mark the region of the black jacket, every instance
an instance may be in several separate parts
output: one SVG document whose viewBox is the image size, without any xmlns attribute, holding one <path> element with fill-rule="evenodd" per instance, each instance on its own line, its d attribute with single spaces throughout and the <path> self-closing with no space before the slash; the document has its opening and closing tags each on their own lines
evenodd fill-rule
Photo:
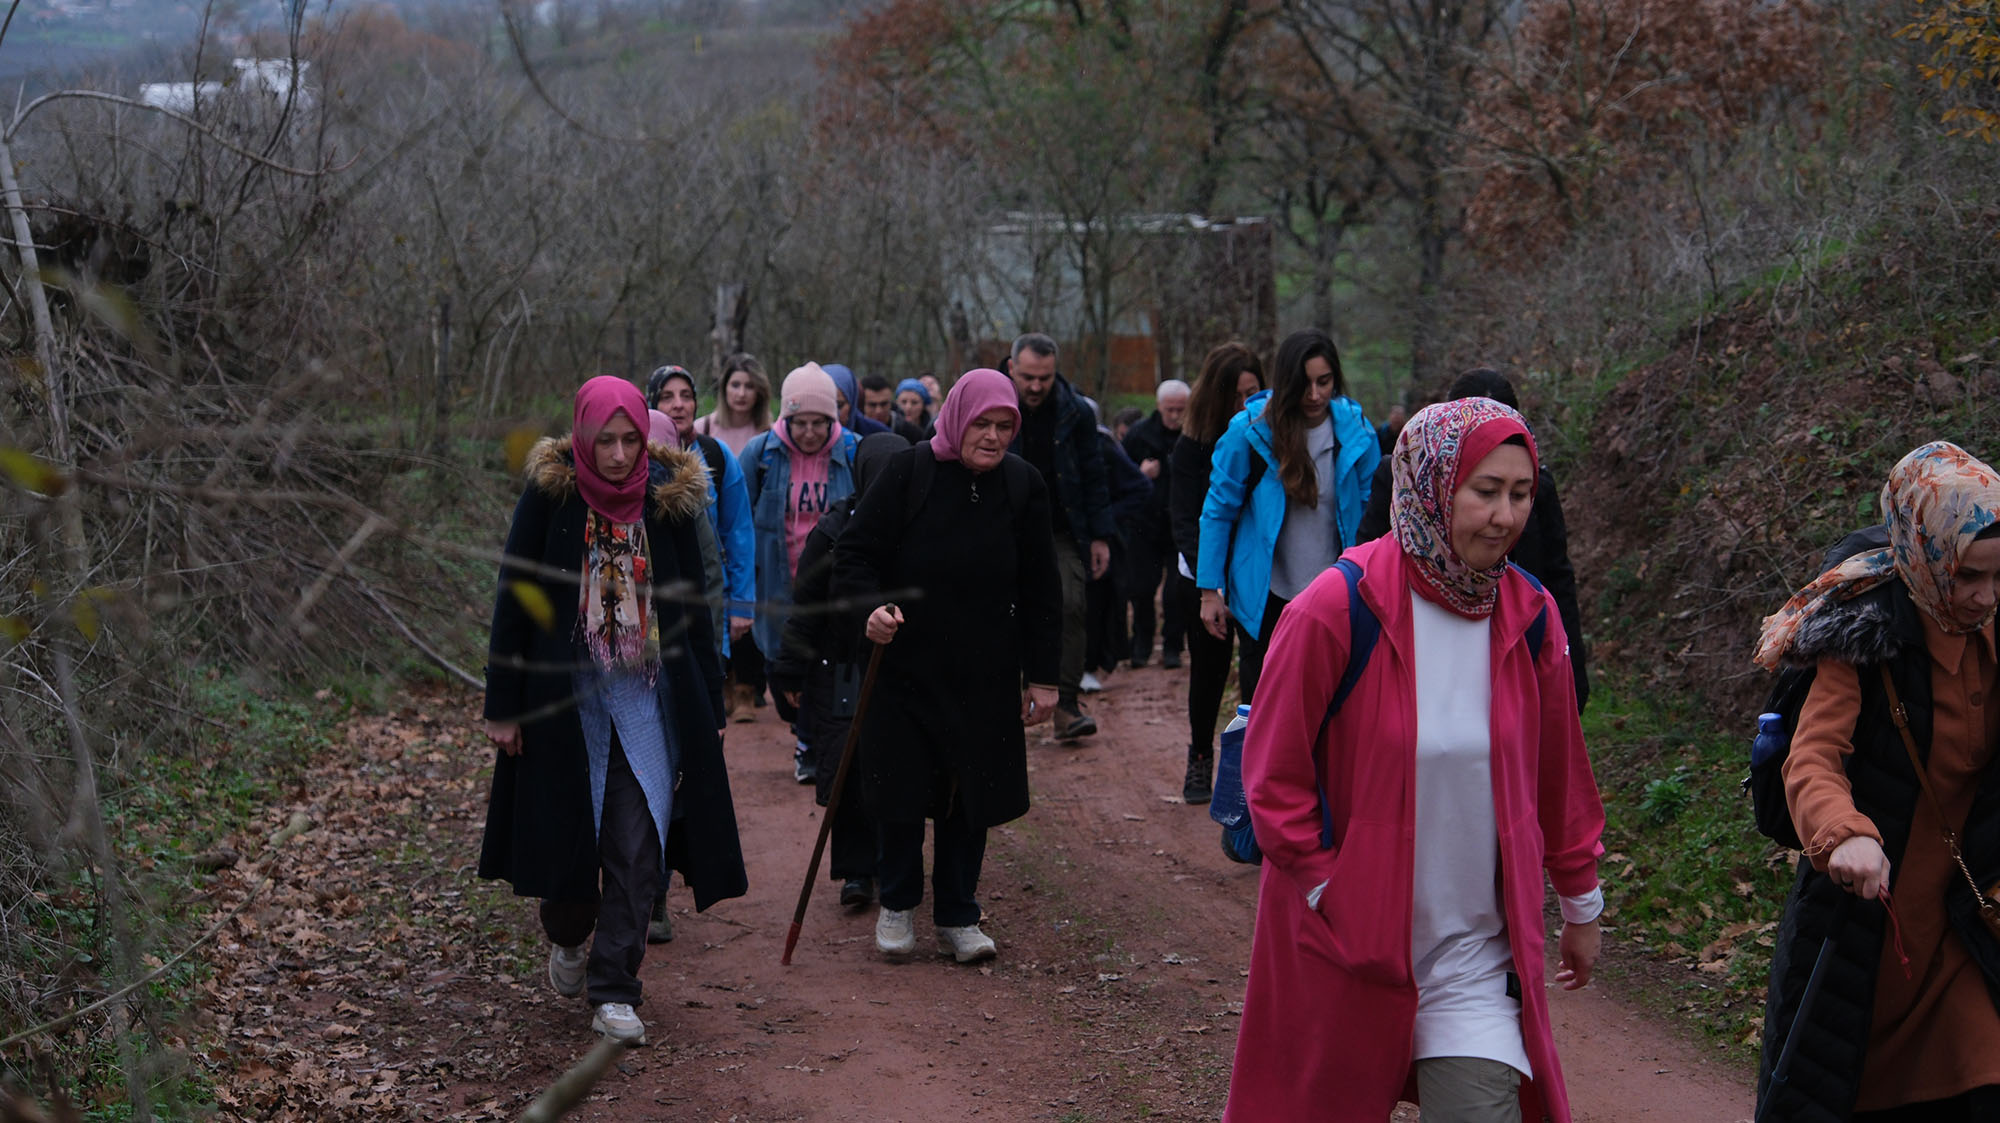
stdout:
<svg viewBox="0 0 2000 1123">
<path fill-rule="evenodd" d="M 1169 524 L 1174 551 L 1185 559 L 1191 571 L 1199 555 L 1199 532 L 1201 511 L 1205 501 L 1212 469 L 1214 446 L 1212 442 L 1204 444 L 1184 435 L 1174 446 L 1170 456 Z"/>
<path fill-rule="evenodd" d="M 1045 489 L 1038 474 L 1023 467 L 975 476 L 958 461 L 938 462 L 915 512 L 906 510 L 917 449 L 895 453 L 860 499 L 834 546 L 833 596 L 853 600 L 859 614 L 908 589 L 919 595 L 897 600 L 905 621 L 885 650 L 858 749 L 863 794 L 877 822 L 907 823 L 940 816 L 956 801 L 976 826 L 993 826 L 1024 815 L 1029 805 L 1025 740 L 1020 714 L 1022 681 L 1053 684 L 1059 670 L 1061 595 Z M 1010 475 L 1029 489 L 1017 520 L 1007 486 Z"/>
<path fill-rule="evenodd" d="M 1589 687 L 1586 645 L 1581 623 L 1574 568 L 1568 555 L 1566 525 L 1554 477 L 1544 465 L 1540 471 L 1531 517 L 1508 559 L 1539 580 L 1554 597 L 1571 649 L 1571 661 L 1579 713 L 1587 706 Z M 1388 534 L 1390 502 L 1393 484 L 1391 459 L 1385 456 L 1378 466 L 1357 541 L 1370 541 Z"/>
<path fill-rule="evenodd" d="M 1171 455 L 1181 436 L 1179 430 L 1167 430 L 1157 410 L 1129 430 L 1123 443 L 1125 451 L 1136 465 L 1150 458 L 1159 463 L 1158 475 L 1152 480 L 1152 491 L 1141 512 L 1134 541 L 1127 544 L 1150 557 L 1168 556 L 1174 549 L 1170 517 L 1171 473 Z"/>
<path fill-rule="evenodd" d="M 493 613 L 486 681 L 485 718 L 521 724 L 522 752 L 496 755 L 478 875 L 510 881 L 518 895 L 560 900 L 594 900 L 599 890 L 599 865 L 585 741 L 574 703 L 573 669 L 591 658 L 577 637 L 578 591 L 582 566 L 585 505 L 578 495 L 568 439 L 541 441 L 528 456 L 528 480 L 513 515 Z M 698 454 L 651 445 L 649 494 L 645 514 L 661 652 L 657 678 L 662 714 L 671 715 L 681 754 L 674 814 L 666 844 L 667 868 L 681 870 L 700 908 L 745 893 L 747 885 L 731 795 L 718 735 L 721 681 L 710 616 L 702 604 L 703 561 L 697 526 L 706 519 L 707 481 Z M 525 598 L 516 590 L 523 584 L 535 591 Z"/>
<path fill-rule="evenodd" d="M 1835 1123 L 1849 1119 L 1858 1095 L 1886 926 L 1884 906 L 1856 899 L 1802 857 L 1773 950 L 1758 1082 L 1759 1119 L 1775 1123 Z M 1787 661 L 1811 666 L 1826 657 L 1854 664 L 1859 674 L 1862 698 L 1847 769 L 1856 807 L 1876 825 L 1892 867 L 1891 891 L 1900 870 L 1920 787 L 1892 718 L 1877 667 L 1886 664 L 1906 709 L 1909 727 L 1921 757 L 1928 758 L 1932 736 L 1932 666 L 1918 610 L 1901 581 L 1892 581 L 1852 600 L 1827 606 L 1801 627 Z M 1986 770 L 1962 833 L 1974 875 L 1990 879 L 2000 860 L 2000 768 Z M 1825 567 L 1888 542 L 1882 527 L 1850 534 L 1827 555 Z M 1810 1011 L 1801 1019 L 1801 1004 L 1822 948 L 1830 946 L 1829 961 Z M 1963 909 L 1948 909 L 1955 930 L 1981 923 Z M 1791 1065 L 1782 1082 L 1775 1080 L 1777 1062 L 1793 1037 Z"/>
<path fill-rule="evenodd" d="M 1043 474 L 1052 502 L 1060 505 L 1079 550 L 1087 560 L 1089 544 L 1095 540 L 1111 541 L 1118 532 L 1110 508 L 1108 477 L 1098 439 L 1098 427 L 1091 412 L 1059 373 L 1043 407 L 1054 409 L 1053 475 Z M 1022 427 L 1009 451 L 1022 456 L 1023 442 L 1028 422 L 1024 408 Z"/>
</svg>

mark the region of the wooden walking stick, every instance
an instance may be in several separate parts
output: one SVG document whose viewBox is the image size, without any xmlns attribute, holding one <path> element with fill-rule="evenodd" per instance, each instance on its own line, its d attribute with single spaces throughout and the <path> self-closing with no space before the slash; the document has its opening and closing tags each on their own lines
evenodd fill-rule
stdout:
<svg viewBox="0 0 2000 1123">
<path fill-rule="evenodd" d="M 855 709 L 838 764 L 828 802 L 793 918 L 786 937 L 780 965 L 789 966 L 801 932 L 809 901 L 843 792 L 880 664 L 886 645 L 874 645 L 857 698 Z"/>
</svg>

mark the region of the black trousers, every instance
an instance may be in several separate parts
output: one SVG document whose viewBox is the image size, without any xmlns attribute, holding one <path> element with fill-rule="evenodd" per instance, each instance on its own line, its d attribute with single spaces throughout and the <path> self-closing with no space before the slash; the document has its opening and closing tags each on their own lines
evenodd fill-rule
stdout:
<svg viewBox="0 0 2000 1123">
<path fill-rule="evenodd" d="M 1169 595 L 1180 602 L 1184 618 L 1192 622 L 1186 631 L 1188 658 L 1188 714 L 1191 751 L 1213 754 L 1216 744 L 1219 712 L 1234 650 L 1233 628 L 1228 638 L 1216 639 L 1199 621 L 1200 595 L 1194 581 L 1175 572 L 1170 580 Z"/>
<path fill-rule="evenodd" d="M 573 901 L 543 900 L 538 911 L 546 936 L 558 946 L 576 947 L 594 935 L 587 966 L 587 993 L 590 1004 L 621 1002 L 636 1006 L 643 1001 L 638 973 L 642 963 L 652 906 L 664 889 L 660 842 L 651 812 L 614 731 L 606 777 L 603 812 L 599 833 L 600 891 L 597 899 Z"/>
<path fill-rule="evenodd" d="M 1241 651 L 1239 673 L 1240 698 L 1244 704 L 1254 704 L 1253 696 L 1261 675 L 1264 660 L 1279 614 L 1288 601 L 1268 592 L 1261 622 L 1261 635 L 1253 637 L 1238 625 L 1234 629 L 1241 637 Z"/>
<path fill-rule="evenodd" d="M 1142 549 L 1133 549 L 1132 555 L 1130 591 L 1132 656 L 1135 662 L 1151 656 L 1154 642 L 1156 618 L 1163 652 L 1179 653 L 1183 650 L 1188 616 L 1181 597 L 1177 594 L 1176 583 L 1181 580 L 1177 570 L 1169 568 L 1175 558 L 1170 554 L 1165 556 Z M 1155 606 L 1156 598 L 1160 601 L 1157 613 Z"/>
<path fill-rule="evenodd" d="M 1104 576 L 1089 580 L 1085 588 L 1085 671 L 1109 671 L 1129 656 L 1130 646 L 1126 624 L 1127 599 L 1124 593 L 1125 584 L 1119 577 L 1122 548 L 1114 543 L 1112 549 L 1113 559 Z"/>
<path fill-rule="evenodd" d="M 753 630 L 731 641 L 730 673 L 737 684 L 749 687 L 754 695 L 762 697 L 766 686 L 765 658 L 757 646 Z"/>
<path fill-rule="evenodd" d="M 977 924 L 982 914 L 976 893 L 987 837 L 986 828 L 973 826 L 966 816 L 962 801 L 954 799 L 949 813 L 934 823 L 934 850 L 931 882 L 934 925 L 941 927 L 960 927 Z M 900 911 L 913 910 L 922 900 L 924 822 L 910 823 L 880 823 L 878 827 L 880 838 L 880 900 L 883 907 Z"/>
</svg>

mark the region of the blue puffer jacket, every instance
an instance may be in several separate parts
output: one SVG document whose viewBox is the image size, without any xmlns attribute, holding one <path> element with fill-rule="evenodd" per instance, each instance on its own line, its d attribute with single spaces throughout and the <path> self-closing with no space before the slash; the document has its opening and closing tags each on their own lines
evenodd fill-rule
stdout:
<svg viewBox="0 0 2000 1123">
<path fill-rule="evenodd" d="M 768 657 L 782 650 L 782 636 L 787 611 L 792 603 L 792 570 L 786 551 L 786 514 L 790 490 L 790 452 L 772 429 L 753 436 L 745 445 L 740 461 L 752 507 L 752 521 L 756 534 L 755 563 L 757 602 L 752 631 L 758 647 Z M 830 510 L 844 503 L 853 492 L 853 463 L 859 439 L 844 427 L 830 459 L 824 509 Z"/>
<path fill-rule="evenodd" d="M 1200 589 L 1222 589 L 1231 614 L 1251 636 L 1261 636 L 1275 549 L 1288 507 L 1275 462 L 1269 426 L 1261 417 L 1272 393 L 1267 390 L 1251 397 L 1215 444 L 1208 492 L 1201 511 L 1196 583 Z M 1342 550 L 1354 546 L 1381 453 L 1374 431 L 1357 402 L 1343 396 L 1330 403 L 1335 427 L 1335 501 L 1326 516 L 1334 518 Z"/>
<path fill-rule="evenodd" d="M 747 482 L 736 456 L 718 442 L 719 458 L 724 472 L 722 480 L 710 479 L 710 494 L 707 513 L 722 549 L 728 605 L 726 616 L 736 618 L 753 618 L 756 595 L 754 560 L 756 535 L 752 520 Z M 718 637 L 725 658 L 730 654 L 729 633 L 726 625 Z"/>
</svg>

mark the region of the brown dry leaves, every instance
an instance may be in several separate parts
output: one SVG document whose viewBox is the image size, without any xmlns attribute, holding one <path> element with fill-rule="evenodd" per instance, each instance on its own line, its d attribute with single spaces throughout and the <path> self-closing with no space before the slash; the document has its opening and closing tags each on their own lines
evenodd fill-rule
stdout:
<svg viewBox="0 0 2000 1123">
<path fill-rule="evenodd" d="M 530 912 L 500 888 L 473 879 L 491 750 L 468 735 L 474 717 L 466 696 L 439 692 L 411 699 L 395 715 L 358 718 L 345 729 L 344 748 L 313 764 L 289 804 L 271 809 L 264 834 L 302 812 L 311 823 L 303 833 L 265 854 L 265 838 L 246 835 L 228 841 L 240 851 L 265 855 L 255 865 L 218 874 L 213 904 L 219 914 L 253 898 L 217 939 L 209 954 L 214 973 L 199 1004 L 222 1119 L 278 1122 L 332 1119 L 498 1119 L 513 1115 L 567 1060 L 557 1055 L 523 1060 L 530 1022 L 549 1017 L 533 966 Z"/>
</svg>

